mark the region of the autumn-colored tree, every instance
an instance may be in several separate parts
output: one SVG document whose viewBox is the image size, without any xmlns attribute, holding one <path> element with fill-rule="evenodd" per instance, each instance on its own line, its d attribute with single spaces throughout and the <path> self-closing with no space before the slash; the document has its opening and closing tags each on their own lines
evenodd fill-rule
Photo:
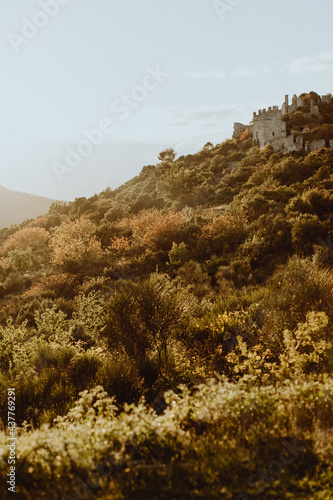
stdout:
<svg viewBox="0 0 333 500">
<path fill-rule="evenodd" d="M 242 142 L 252 137 L 253 136 L 250 130 L 249 129 L 245 129 L 247 130 L 244 130 L 241 134 L 239 138 L 240 141 Z"/>
<path fill-rule="evenodd" d="M 51 259 L 52 263 L 62 266 L 69 267 L 77 265 L 81 265 L 88 262 L 92 262 L 101 257 L 102 253 L 101 242 L 93 234 L 96 228 L 92 222 L 83 219 L 66 222 L 56 229 L 51 239 L 50 245 L 51 249 Z"/>
<path fill-rule="evenodd" d="M 129 251 L 130 247 L 130 239 L 124 236 L 120 236 L 122 237 L 114 237 L 111 241 L 111 248 L 112 248 L 118 253 L 125 253 Z"/>
<path fill-rule="evenodd" d="M 4 243 L 1 250 L 4 255 L 13 250 L 25 250 L 28 248 L 36 249 L 43 246 L 47 241 L 49 237 L 49 233 L 45 229 L 38 227 L 28 227 L 20 230 L 16 232 L 7 239 Z"/>
<path fill-rule="evenodd" d="M 183 218 L 181 212 L 173 212 L 163 213 L 156 209 L 152 209 L 143 211 L 130 219 L 125 219 L 121 222 L 132 230 L 134 243 L 135 242 L 142 245 L 151 250 L 155 250 L 160 248 L 168 250 L 170 249 L 173 241 L 179 240 L 179 233 L 183 222 Z"/>
<path fill-rule="evenodd" d="M 234 215 L 230 214 L 222 214 L 224 215 L 219 215 L 213 218 L 203 227 L 203 235 L 207 237 L 213 237 L 229 231 L 232 228 L 240 228 L 238 229 L 244 228 L 247 222 L 245 215 L 241 214 Z"/>
</svg>

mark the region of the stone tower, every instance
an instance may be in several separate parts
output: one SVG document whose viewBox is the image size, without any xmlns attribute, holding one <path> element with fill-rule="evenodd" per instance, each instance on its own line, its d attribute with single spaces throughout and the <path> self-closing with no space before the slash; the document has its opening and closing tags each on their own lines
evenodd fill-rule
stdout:
<svg viewBox="0 0 333 500">
<path fill-rule="evenodd" d="M 258 142 L 259 147 L 263 147 L 267 144 L 271 144 L 278 139 L 286 137 L 286 123 L 282 119 L 282 113 L 278 106 L 274 106 L 267 109 L 259 110 L 258 114 L 254 112 L 253 115 L 253 136 L 254 140 Z"/>
</svg>

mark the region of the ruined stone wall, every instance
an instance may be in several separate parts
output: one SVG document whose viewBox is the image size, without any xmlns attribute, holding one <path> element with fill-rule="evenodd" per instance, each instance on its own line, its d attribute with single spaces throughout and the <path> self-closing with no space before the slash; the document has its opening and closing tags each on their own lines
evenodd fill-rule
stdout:
<svg viewBox="0 0 333 500">
<path fill-rule="evenodd" d="M 309 145 L 309 149 L 312 150 L 316 150 L 325 147 L 326 143 L 324 139 L 320 139 L 322 140 L 315 140 L 310 142 Z"/>
<path fill-rule="evenodd" d="M 303 142 L 303 137 L 299 136 L 295 136 L 289 135 L 290 136 L 281 137 L 273 140 L 270 144 L 273 148 L 274 150 L 282 152 L 300 151 L 304 149 L 305 145 L 304 140 Z"/>
<path fill-rule="evenodd" d="M 327 95 L 325 95 L 321 97 L 322 102 L 327 103 L 329 104 L 332 100 L 332 96 L 329 94 Z"/>
<path fill-rule="evenodd" d="M 247 130 L 249 130 L 252 134 L 253 132 L 253 126 L 251 125 L 245 125 L 241 123 L 237 122 L 235 123 L 234 124 L 234 130 L 232 138 L 235 139 L 237 139 L 241 134 Z"/>
<path fill-rule="evenodd" d="M 246 126 L 241 123 L 236 122 L 235 124 L 234 122 L 234 130 L 232 138 L 235 139 L 239 137 L 246 129 Z"/>
</svg>

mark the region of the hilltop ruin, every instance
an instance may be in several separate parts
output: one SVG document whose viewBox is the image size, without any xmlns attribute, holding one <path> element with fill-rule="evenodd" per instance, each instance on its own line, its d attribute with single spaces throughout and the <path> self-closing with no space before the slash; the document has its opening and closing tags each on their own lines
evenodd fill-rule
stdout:
<svg viewBox="0 0 333 500">
<path fill-rule="evenodd" d="M 311 136 L 311 131 L 318 125 L 325 123 L 325 118 L 320 111 L 326 106 L 332 107 L 333 103 L 333 98 L 331 94 L 325 95 L 321 97 L 314 93 L 309 93 L 311 94 L 293 95 L 292 102 L 289 106 L 289 96 L 285 95 L 285 100 L 280 110 L 278 106 L 269 107 L 253 113 L 253 121 L 248 125 L 244 125 L 240 123 L 235 123 L 234 128 L 233 139 L 239 138 L 242 133 L 248 130 L 252 134 L 254 142 L 261 148 L 267 145 L 272 146 L 274 150 L 281 152 L 299 151 L 304 150 L 309 151 L 325 147 L 333 148 L 333 134 L 331 139 L 329 134 L 322 134 L 318 133 Z"/>
</svg>

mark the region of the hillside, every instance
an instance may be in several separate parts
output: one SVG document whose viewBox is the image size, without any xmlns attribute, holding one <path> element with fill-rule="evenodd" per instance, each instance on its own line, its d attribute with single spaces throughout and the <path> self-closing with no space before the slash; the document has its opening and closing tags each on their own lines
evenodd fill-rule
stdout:
<svg viewBox="0 0 333 500">
<path fill-rule="evenodd" d="M 47 198 L 14 191 L 7 189 L 0 185 L 0 228 L 6 227 L 13 223 L 21 224 L 25 220 L 35 218 L 42 214 L 47 213 L 53 201 Z"/>
<path fill-rule="evenodd" d="M 237 138 L 215 145 L 208 143 L 199 153 L 178 158 L 172 149 L 161 152 L 157 164 L 145 166 L 139 175 L 119 188 L 68 203 L 53 202 L 47 215 L 0 231 L 0 396 L 6 402 L 8 387 L 16 389 L 16 420 L 20 435 L 17 462 L 17 490 L 20 499 L 38 498 L 159 499 L 248 499 L 259 495 L 263 499 L 331 499 L 333 430 L 333 269 L 332 244 L 333 222 L 333 151 L 328 148 L 279 154 L 268 145 L 260 150 L 247 130 Z M 6 445 L 0 445 L 0 469 L 4 477 L 8 469 Z M 2 406 L 0 416 L 5 431 L 7 408 Z M 1 498 L 7 498 L 6 487 L 0 484 Z"/>
</svg>

